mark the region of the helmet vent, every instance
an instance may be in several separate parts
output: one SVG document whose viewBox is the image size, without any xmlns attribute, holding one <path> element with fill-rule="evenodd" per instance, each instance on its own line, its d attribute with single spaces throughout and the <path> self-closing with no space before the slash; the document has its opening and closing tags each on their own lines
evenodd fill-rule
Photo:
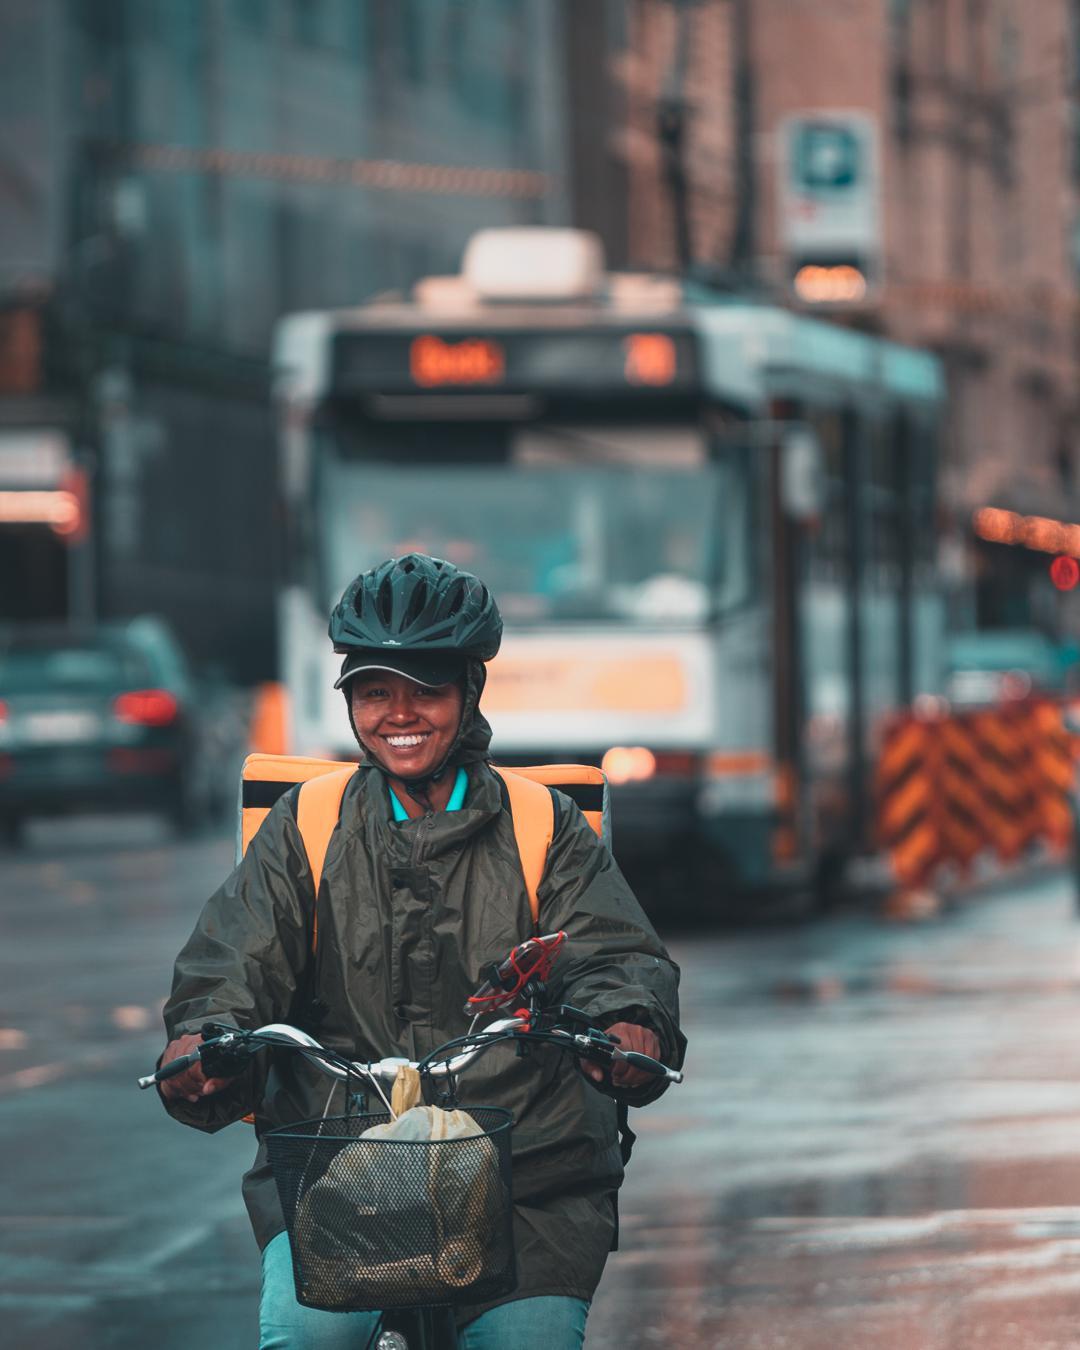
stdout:
<svg viewBox="0 0 1080 1350">
<path fill-rule="evenodd" d="M 394 590 L 392 579 L 388 576 L 383 580 L 376 593 L 375 600 L 375 608 L 380 621 L 385 625 L 389 626 L 392 622 L 393 610 Z"/>
<path fill-rule="evenodd" d="M 462 578 L 448 593 L 448 599 L 447 609 L 448 613 L 455 616 L 461 613 L 468 595 L 469 583 Z"/>
<path fill-rule="evenodd" d="M 404 628 L 407 628 L 419 619 L 429 602 L 429 596 L 428 587 L 419 579 L 410 596 L 407 608 L 402 622 Z"/>
</svg>

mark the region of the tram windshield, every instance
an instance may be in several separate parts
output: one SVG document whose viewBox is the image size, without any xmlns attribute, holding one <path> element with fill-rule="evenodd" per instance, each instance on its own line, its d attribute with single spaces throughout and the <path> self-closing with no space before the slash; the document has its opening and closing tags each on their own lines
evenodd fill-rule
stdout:
<svg viewBox="0 0 1080 1350">
<path fill-rule="evenodd" d="M 657 438 L 628 427 L 622 436 L 550 428 L 504 432 L 503 453 L 485 456 L 483 462 L 420 462 L 406 454 L 397 462 L 331 451 L 322 458 L 318 489 L 326 602 L 330 604 L 359 569 L 412 549 L 447 558 L 493 582 L 505 618 L 514 625 L 572 621 L 617 622 L 647 626 L 694 625 L 743 598 L 748 585 L 747 488 L 735 463 L 708 460 L 700 432 L 689 428 Z"/>
</svg>

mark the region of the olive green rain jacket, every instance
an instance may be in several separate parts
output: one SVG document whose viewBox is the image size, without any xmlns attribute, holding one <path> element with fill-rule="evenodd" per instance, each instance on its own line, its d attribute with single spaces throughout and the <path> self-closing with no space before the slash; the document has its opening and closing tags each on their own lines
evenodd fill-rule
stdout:
<svg viewBox="0 0 1080 1350">
<path fill-rule="evenodd" d="M 482 980 L 482 969 L 532 933 L 530 909 L 504 788 L 480 757 L 491 731 L 476 712 L 457 760 L 467 765 L 469 788 L 464 808 L 395 824 L 382 771 L 363 763 L 345 791 L 339 823 L 329 843 L 320 892 L 317 952 L 312 956 L 312 879 L 295 816 L 295 791 L 278 800 L 235 871 L 208 903 L 178 959 L 164 1019 L 170 1040 L 213 1019 L 248 1028 L 278 1020 L 302 1026 L 327 1045 L 361 1061 L 394 1055 L 416 1060 L 467 1029 L 464 1002 Z M 660 1095 L 665 1084 L 606 1095 L 585 1080 L 570 1057 L 545 1045 L 518 1059 L 512 1045 L 497 1045 L 460 1075 L 462 1104 L 503 1106 L 513 1112 L 513 1181 L 518 1287 L 510 1299 L 550 1294 L 591 1299 L 616 1232 L 615 1196 L 623 1176 L 615 1099 L 640 1106 Z M 567 939 L 552 977 L 551 999 L 581 1007 L 600 1027 L 624 1020 L 647 1025 L 660 1037 L 664 1061 L 681 1065 L 685 1043 L 678 1028 L 677 972 L 610 855 L 572 801 L 559 794 L 557 826 L 539 889 L 541 931 L 566 930 Z M 253 1112 L 257 1136 L 276 1126 L 321 1115 L 345 1110 L 343 1089 L 295 1054 L 267 1051 L 225 1089 L 196 1103 L 169 1101 L 166 1109 L 183 1123 L 212 1132 Z M 262 1142 L 244 1183 L 245 1200 L 260 1248 L 285 1227 Z"/>
</svg>

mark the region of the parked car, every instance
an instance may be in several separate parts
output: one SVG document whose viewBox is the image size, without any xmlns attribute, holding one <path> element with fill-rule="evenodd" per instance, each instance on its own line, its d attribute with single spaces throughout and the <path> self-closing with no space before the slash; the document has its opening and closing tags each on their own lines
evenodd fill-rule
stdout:
<svg viewBox="0 0 1080 1350">
<path fill-rule="evenodd" d="M 945 692 L 953 706 L 985 706 L 1040 693 L 1061 694 L 1071 687 L 1075 653 L 1071 647 L 1061 646 L 1039 631 L 1030 629 L 989 629 L 953 635 L 948 641 L 946 652 L 947 666 Z"/>
<path fill-rule="evenodd" d="M 0 631 L 0 831 L 10 841 L 16 839 L 25 816 L 85 810 L 153 810 L 163 813 L 183 832 L 203 822 L 213 802 L 214 775 L 207 753 L 207 729 L 196 686 L 184 656 L 168 629 L 156 619 L 140 619 L 124 624 L 105 624 L 91 628 L 20 626 Z"/>
</svg>

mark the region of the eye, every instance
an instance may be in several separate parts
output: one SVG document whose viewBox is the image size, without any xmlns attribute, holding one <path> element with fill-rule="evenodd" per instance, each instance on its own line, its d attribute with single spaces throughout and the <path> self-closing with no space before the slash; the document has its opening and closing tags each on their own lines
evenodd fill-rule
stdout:
<svg viewBox="0 0 1080 1350">
<path fill-rule="evenodd" d="M 382 686 L 369 685 L 361 687 L 357 691 L 358 697 L 365 700 L 372 699 L 384 698 L 388 696 L 388 691 Z"/>
</svg>

